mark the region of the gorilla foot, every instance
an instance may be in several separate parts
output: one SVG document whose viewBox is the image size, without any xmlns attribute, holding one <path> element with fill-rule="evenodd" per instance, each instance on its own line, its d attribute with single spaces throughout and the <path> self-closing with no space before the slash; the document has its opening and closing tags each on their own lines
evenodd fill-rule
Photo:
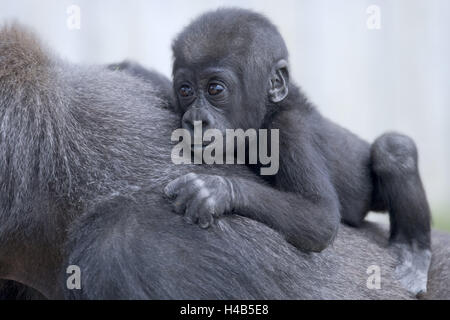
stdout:
<svg viewBox="0 0 450 320">
<path fill-rule="evenodd" d="M 398 257 L 400 262 L 395 271 L 395 275 L 397 279 L 405 289 L 406 289 L 416 297 L 427 292 L 428 273 L 431 261 L 432 252 L 428 249 L 420 249 L 415 243 L 411 245 L 407 244 L 394 244 L 393 246 L 394 250 Z"/>
</svg>

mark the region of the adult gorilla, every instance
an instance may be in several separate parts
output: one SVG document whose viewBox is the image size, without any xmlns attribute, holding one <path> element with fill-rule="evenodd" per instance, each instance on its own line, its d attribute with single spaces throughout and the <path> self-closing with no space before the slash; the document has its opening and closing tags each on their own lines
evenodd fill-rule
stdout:
<svg viewBox="0 0 450 320">
<path fill-rule="evenodd" d="M 47 52 L 33 35 L 17 26 L 2 28 L 0 35 L 0 277 L 20 282 L 39 291 L 48 298 L 130 299 L 184 298 L 195 299 L 243 299 L 320 298 L 329 299 L 408 298 L 407 294 L 393 279 L 394 256 L 385 246 L 388 237 L 371 224 L 358 232 L 343 226 L 335 245 L 320 254 L 304 254 L 289 245 L 278 233 L 255 221 L 235 216 L 224 218 L 214 227 L 206 231 L 184 223 L 181 217 L 172 213 L 170 203 L 163 198 L 162 189 L 174 179 L 191 171 L 244 176 L 257 179 L 243 167 L 174 166 L 170 159 L 171 147 L 169 141 L 172 130 L 178 126 L 178 117 L 168 110 L 162 95 L 148 84 L 125 74 L 98 67 L 85 68 L 64 63 Z M 435 237 L 434 263 L 429 287 L 430 297 L 449 298 L 449 237 Z M 66 267 L 73 264 L 78 265 L 82 273 L 82 290 L 66 290 Z M 366 269 L 373 264 L 382 267 L 382 290 L 368 290 Z"/>
</svg>

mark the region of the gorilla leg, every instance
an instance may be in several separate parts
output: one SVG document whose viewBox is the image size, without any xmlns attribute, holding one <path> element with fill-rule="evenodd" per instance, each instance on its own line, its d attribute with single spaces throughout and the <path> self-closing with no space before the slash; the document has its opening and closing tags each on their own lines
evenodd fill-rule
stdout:
<svg viewBox="0 0 450 320">
<path fill-rule="evenodd" d="M 372 211 L 389 211 L 391 227 L 391 242 L 398 254 L 401 262 L 396 271 L 397 275 L 404 286 L 413 293 L 421 293 L 426 292 L 427 275 L 431 259 L 431 253 L 430 249 L 431 243 L 431 217 L 429 207 L 418 169 L 418 158 L 416 145 L 409 137 L 394 133 L 389 133 L 382 136 L 373 143 L 371 152 L 372 168 L 375 177 L 374 196 L 374 201 L 372 205 Z"/>
</svg>

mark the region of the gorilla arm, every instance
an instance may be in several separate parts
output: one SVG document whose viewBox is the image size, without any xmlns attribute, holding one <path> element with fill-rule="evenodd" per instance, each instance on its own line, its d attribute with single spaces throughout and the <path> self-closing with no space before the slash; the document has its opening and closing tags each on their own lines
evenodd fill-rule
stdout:
<svg viewBox="0 0 450 320">
<path fill-rule="evenodd" d="M 340 223 L 339 206 L 337 200 L 337 196 L 333 196 L 333 187 L 323 184 L 319 194 L 327 196 L 315 197 L 315 201 L 310 197 L 290 192 L 284 192 L 273 188 L 260 181 L 256 182 L 245 178 L 215 175 L 197 175 L 192 173 L 172 181 L 165 189 L 166 195 L 170 198 L 174 198 L 174 207 L 176 212 L 184 215 L 186 221 L 191 224 L 198 223 L 203 229 L 212 225 L 215 218 L 219 218 L 224 214 L 236 213 L 263 223 L 281 233 L 287 241 L 302 250 L 318 252 L 322 251 L 334 240 Z"/>
</svg>

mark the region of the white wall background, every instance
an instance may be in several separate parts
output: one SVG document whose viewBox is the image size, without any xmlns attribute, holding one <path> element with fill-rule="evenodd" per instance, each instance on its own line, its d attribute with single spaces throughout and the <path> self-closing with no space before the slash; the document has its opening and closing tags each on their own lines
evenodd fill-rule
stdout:
<svg viewBox="0 0 450 320">
<path fill-rule="evenodd" d="M 274 1 L 262 0 L 168 0 L 164 1 L 150 0 L 0 0 L 0 22 L 15 20 L 30 25 L 61 55 L 74 62 L 94 64 L 114 62 L 127 58 L 134 59 L 169 76 L 171 68 L 171 39 L 192 19 L 203 11 L 223 6 L 237 6 L 255 9 L 268 15 L 279 27 L 290 48 L 293 77 L 326 116 L 349 128 L 364 138 L 372 140 L 387 130 L 396 130 L 412 136 L 419 145 L 421 170 L 434 213 L 450 215 L 450 0 L 278 0 Z M 67 26 L 67 9 L 72 3 L 81 7 L 81 30 L 70 30 Z M 369 30 L 366 24 L 368 17 L 366 10 L 371 5 L 377 5 L 381 10 L 381 30 Z"/>
</svg>

